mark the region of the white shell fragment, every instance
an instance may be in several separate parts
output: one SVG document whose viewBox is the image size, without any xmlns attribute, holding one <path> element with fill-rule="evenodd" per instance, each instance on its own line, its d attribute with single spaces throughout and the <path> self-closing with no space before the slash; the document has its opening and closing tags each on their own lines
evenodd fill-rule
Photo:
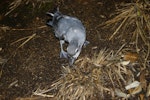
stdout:
<svg viewBox="0 0 150 100">
<path fill-rule="evenodd" d="M 136 81 L 133 82 L 125 87 L 126 90 L 128 90 L 132 88 L 138 87 L 140 84 L 140 82 Z"/>
<path fill-rule="evenodd" d="M 122 60 L 121 65 L 125 66 L 129 64 L 131 62 L 129 61 L 123 61 Z"/>
<path fill-rule="evenodd" d="M 127 98 L 127 94 L 123 92 L 119 89 L 115 89 L 115 92 L 118 97 L 120 97 Z"/>
</svg>

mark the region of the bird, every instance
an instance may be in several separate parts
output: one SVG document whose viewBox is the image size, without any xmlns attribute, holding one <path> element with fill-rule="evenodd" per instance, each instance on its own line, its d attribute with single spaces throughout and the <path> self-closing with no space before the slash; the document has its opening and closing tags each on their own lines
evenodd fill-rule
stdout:
<svg viewBox="0 0 150 100">
<path fill-rule="evenodd" d="M 83 46 L 87 46 L 85 45 L 89 44 L 89 41 L 86 40 L 86 31 L 84 26 L 80 20 L 75 17 L 70 16 L 66 15 L 64 15 L 60 12 L 58 6 L 56 10 L 54 13 L 48 12 L 47 11 L 47 15 L 51 16 L 52 18 L 52 20 L 48 20 L 47 23 L 48 26 L 53 26 L 51 27 L 55 30 L 54 31 L 56 38 L 58 38 L 60 42 L 60 50 L 61 48 L 60 54 L 60 58 L 65 58 L 69 60 L 69 65 L 73 65 L 76 59 L 77 59 L 81 52 Z M 63 46 L 64 43 L 68 43 L 67 49 L 68 50 L 64 51 Z"/>
</svg>

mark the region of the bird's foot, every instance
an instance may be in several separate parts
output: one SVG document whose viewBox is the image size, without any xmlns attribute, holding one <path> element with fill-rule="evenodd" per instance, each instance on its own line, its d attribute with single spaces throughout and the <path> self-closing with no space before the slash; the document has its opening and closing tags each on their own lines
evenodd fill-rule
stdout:
<svg viewBox="0 0 150 100">
<path fill-rule="evenodd" d="M 60 58 L 64 58 L 68 59 L 68 56 L 67 52 L 63 51 L 61 51 L 60 54 Z"/>
<path fill-rule="evenodd" d="M 72 66 L 75 61 L 75 58 L 69 58 L 69 65 Z"/>
</svg>

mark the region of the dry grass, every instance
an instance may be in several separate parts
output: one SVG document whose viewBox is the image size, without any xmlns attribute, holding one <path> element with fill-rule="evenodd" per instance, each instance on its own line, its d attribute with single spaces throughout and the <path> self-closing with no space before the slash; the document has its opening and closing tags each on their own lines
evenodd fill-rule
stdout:
<svg viewBox="0 0 150 100">
<path fill-rule="evenodd" d="M 131 39 L 132 41 L 130 42 L 132 42 L 136 45 L 136 49 L 137 53 L 139 51 L 139 47 L 138 47 L 141 43 L 142 42 L 144 47 L 145 45 L 149 48 L 150 48 L 150 39 L 149 35 L 150 31 L 150 18 L 149 14 L 150 12 L 150 8 L 149 1 L 146 0 L 142 2 L 139 0 L 138 0 L 134 3 L 130 3 L 124 4 L 124 2 L 121 6 L 121 9 L 117 9 L 117 16 L 105 22 L 105 23 L 101 25 L 105 27 L 103 28 L 112 27 L 112 30 L 115 30 L 110 37 L 109 40 L 116 38 L 124 37 L 122 38 L 126 40 Z M 132 30 L 133 31 L 128 31 L 128 30 Z M 147 50 L 149 51 L 149 49 Z M 131 37 L 133 38 L 130 38 Z"/>
<path fill-rule="evenodd" d="M 140 70 L 144 68 L 137 62 L 138 60 L 138 56 L 134 54 L 130 53 L 123 54 L 120 52 L 115 53 L 114 51 L 102 50 L 98 53 L 100 54 L 96 54 L 91 58 L 85 57 L 80 59 L 76 61 L 75 66 L 72 68 L 68 67 L 70 66 L 62 67 L 62 76 L 51 85 L 51 88 L 40 93 L 42 97 L 42 95 L 46 95 L 47 92 L 58 91 L 54 93 L 54 97 L 55 97 L 59 100 L 68 100 L 66 99 L 73 100 L 90 100 L 94 99 L 95 100 L 98 98 L 100 99 L 113 98 L 117 99 L 118 98 L 128 98 L 135 97 L 135 95 L 141 99 L 143 97 L 137 96 L 137 94 L 142 92 L 142 89 L 144 89 L 144 92 L 148 91 L 147 81 L 145 77 L 149 76 L 149 72 L 145 70 Z M 138 80 L 137 80 L 139 76 L 140 77 L 142 77 Z M 140 94 L 145 96 L 147 96 L 144 94 Z M 135 67 L 136 65 L 136 69 L 135 71 Z M 138 72 L 138 76 L 137 75 Z"/>
<path fill-rule="evenodd" d="M 42 7 L 40 6 L 46 3 L 52 2 L 52 0 L 15 0 L 11 3 L 10 3 L 9 7 L 9 11 L 4 15 L 7 16 L 9 14 L 21 5 L 25 5 L 23 6 L 30 4 L 32 4 L 32 7 L 35 8 L 36 6 L 36 9 Z"/>
<path fill-rule="evenodd" d="M 110 40 L 117 38 L 124 37 L 126 41 L 129 37 L 123 36 L 127 34 L 132 37 L 131 39 L 134 45 L 136 45 L 136 52 L 143 49 L 142 53 L 144 54 L 143 57 L 139 57 L 137 53 L 128 52 L 124 45 L 117 51 L 101 50 L 98 54 L 94 54 L 92 58 L 85 57 L 78 59 L 75 63 L 75 65 L 72 69 L 68 66 L 62 66 L 62 76 L 51 85 L 50 89 L 38 89 L 32 94 L 37 96 L 41 96 L 45 98 L 56 98 L 59 100 L 81 100 L 104 99 L 108 98 L 119 99 L 119 98 L 126 99 L 134 98 L 142 100 L 150 96 L 150 84 L 149 80 L 150 74 L 149 68 L 150 68 L 149 62 L 150 62 L 149 58 L 150 50 L 150 39 L 149 35 L 150 31 L 150 23 L 149 8 L 149 4 L 145 3 L 143 4 L 137 1 L 136 3 L 122 4 L 125 6 L 121 9 L 117 9 L 117 16 L 111 20 L 107 21 L 104 25 L 105 27 L 109 27 L 113 25 L 112 29 L 115 31 L 109 39 Z M 27 0 L 15 0 L 10 6 L 10 11 L 6 15 L 10 13 L 15 9 L 21 4 L 27 4 L 35 1 Z M 18 48 L 22 47 L 24 45 L 36 36 L 36 34 L 32 35 L 18 40 L 11 44 L 13 44 L 25 40 Z M 27 99 L 32 100 L 37 98 L 20 98 L 17 100 L 23 100 Z M 127 33 L 128 28 L 133 28 L 133 32 Z M 143 46 L 137 47 L 143 42 Z M 6 30 L 6 28 L 3 29 Z"/>
<path fill-rule="evenodd" d="M 133 33 L 132 32 L 133 37 L 137 37 L 135 36 L 138 35 L 141 37 L 145 44 L 147 44 L 148 40 L 148 37 L 146 37 L 150 34 L 146 34 L 150 31 L 150 18 L 149 14 L 150 6 L 146 3 L 137 2 L 135 3 L 121 4 L 122 8 L 121 9 L 117 9 L 117 16 L 116 16 L 112 19 L 107 21 L 102 25 L 105 25 L 105 27 L 113 25 L 112 29 L 116 30 L 115 31 L 109 39 L 110 41 L 112 38 L 116 38 L 114 36 L 118 33 L 126 33 L 126 32 L 130 26 L 131 27 L 134 28 Z M 118 25 L 119 23 L 119 27 Z M 119 31 L 120 30 L 122 31 Z"/>
</svg>

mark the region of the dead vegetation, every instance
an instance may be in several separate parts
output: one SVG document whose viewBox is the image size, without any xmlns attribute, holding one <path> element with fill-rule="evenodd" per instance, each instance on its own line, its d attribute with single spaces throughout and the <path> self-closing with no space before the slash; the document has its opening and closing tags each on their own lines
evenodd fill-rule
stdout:
<svg viewBox="0 0 150 100">
<path fill-rule="evenodd" d="M 69 66 L 63 67 L 62 68 L 62 74 L 60 78 L 51 85 L 51 88 L 42 93 L 43 92 L 37 93 L 37 90 L 33 93 L 34 95 L 39 94 L 44 95 L 48 92 L 57 91 L 54 95 L 57 99 L 58 100 L 68 100 L 66 99 L 75 100 L 100 99 L 104 99 L 106 95 L 116 99 L 120 98 L 120 97 L 125 99 L 137 97 L 141 100 L 143 100 L 149 96 L 149 88 L 148 84 L 149 85 L 150 84 L 146 78 L 147 77 L 149 77 L 149 71 L 145 69 L 143 69 L 143 66 L 139 63 L 137 62 L 138 56 L 135 55 L 131 53 L 130 55 L 128 54 L 122 54 L 120 51 L 117 55 L 114 51 L 102 50 L 99 53 L 91 58 L 85 57 L 80 59 L 76 61 L 76 65 L 72 68 L 68 67 Z M 128 56 L 128 60 L 127 60 L 125 56 Z M 147 94 L 143 94 L 144 91 Z M 124 56 L 123 58 L 121 57 Z M 132 59 L 135 58 L 134 60 Z"/>
<path fill-rule="evenodd" d="M 122 4 L 116 12 L 115 17 L 98 26 L 98 27 L 103 26 L 103 28 L 112 28 L 112 30 L 115 30 L 110 37 L 109 40 L 117 39 L 119 40 L 130 41 L 122 45 L 118 51 L 110 50 L 103 49 L 98 53 L 93 54 L 93 57 L 84 57 L 77 60 L 73 68 L 71 68 L 68 66 L 63 66 L 62 69 L 61 77 L 53 82 L 49 87 L 49 89 L 41 89 L 39 88 L 33 92 L 32 96 L 27 98 L 16 98 L 16 100 L 37 100 L 41 99 L 43 100 L 46 98 L 61 100 L 68 100 L 66 99 L 74 100 L 78 100 L 107 99 L 106 97 L 117 99 L 126 99 L 135 98 L 139 100 L 144 100 L 150 98 L 150 81 L 149 83 L 150 77 L 150 64 L 149 66 L 150 58 L 150 18 L 149 14 L 150 8 L 150 4 L 148 0 L 141 1 L 139 0 L 133 3 Z M 35 1 L 29 0 L 14 0 L 10 5 L 10 10 L 5 14 L 7 15 L 9 14 L 23 3 L 24 4 L 32 3 L 33 7 L 35 7 Z M 19 42 L 23 41 L 18 48 L 23 46 L 37 35 L 33 33 L 33 35 L 22 38 L 12 43 L 12 45 Z M 7 27 L 2 27 L 2 31 L 6 31 L 10 29 Z M 133 47 L 132 50 L 133 52 L 130 51 L 129 45 L 135 46 L 135 50 Z M 36 0 L 41 4 L 47 2 L 47 0 L 41 1 Z M 2 61 L 4 64 L 4 59 L 0 59 L 0 65 Z M 13 30 L 18 30 L 17 28 Z M 1 76 L 2 72 L 0 75 Z"/>
<path fill-rule="evenodd" d="M 24 6 L 30 4 L 31 4 L 33 8 L 39 8 L 44 4 L 52 2 L 52 0 L 13 0 L 15 1 L 11 2 L 9 6 L 9 11 L 4 15 L 6 16 L 19 7 L 19 6 L 24 5 Z"/>
<path fill-rule="evenodd" d="M 147 0 L 137 0 L 136 2 L 130 3 L 122 3 L 120 6 L 122 7 L 119 9 L 117 9 L 115 17 L 107 21 L 103 24 L 99 25 L 101 26 L 105 27 L 103 28 L 111 27 L 112 30 L 115 30 L 110 37 L 109 40 L 112 40 L 116 38 L 121 39 L 125 39 L 126 41 L 130 40 L 129 41 L 136 46 L 136 51 L 138 52 L 143 48 L 148 49 L 146 50 L 147 54 L 148 55 L 149 55 L 150 49 L 150 36 L 149 38 L 150 32 L 150 15 L 149 17 L 150 9 L 150 2 Z M 142 47 L 140 46 L 141 42 L 143 43 Z M 148 59 L 148 56 L 144 58 Z"/>
<path fill-rule="evenodd" d="M 112 19 L 107 21 L 103 24 L 104 28 L 111 27 L 114 32 L 110 37 L 109 40 L 116 39 L 116 38 L 120 40 L 123 39 L 130 42 L 127 45 L 133 44 L 136 48 L 136 53 L 130 52 L 128 50 L 129 48 L 122 47 L 117 51 L 112 51 L 100 50 L 99 54 L 95 54 L 92 58 L 85 57 L 78 60 L 74 68 L 70 68 L 67 66 L 62 68 L 62 77 L 55 82 L 51 86 L 52 90 L 59 91 L 55 95 L 58 100 L 61 99 L 65 100 L 69 99 L 74 100 L 84 100 L 98 98 L 104 99 L 105 95 L 110 95 L 111 97 L 116 99 L 119 98 L 127 99 L 132 98 L 136 98 L 142 100 L 149 98 L 149 81 L 148 77 L 150 77 L 149 68 L 150 68 L 149 64 L 150 42 L 150 19 L 149 12 L 150 8 L 149 1 L 146 0 L 142 2 L 141 1 L 137 1 L 134 3 L 121 4 L 121 9 L 117 9 L 117 15 Z M 142 52 L 143 56 L 138 55 Z"/>
</svg>

